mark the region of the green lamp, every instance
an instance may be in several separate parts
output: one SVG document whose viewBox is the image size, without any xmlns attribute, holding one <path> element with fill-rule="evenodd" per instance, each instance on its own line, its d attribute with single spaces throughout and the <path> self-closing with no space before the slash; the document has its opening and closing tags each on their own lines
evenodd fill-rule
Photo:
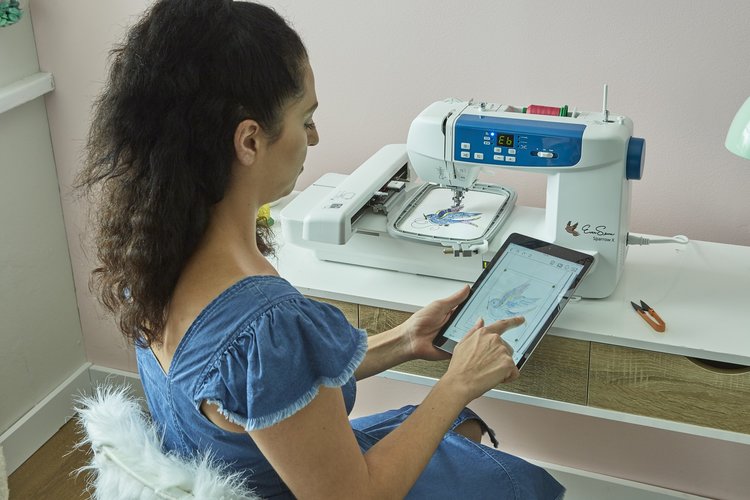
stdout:
<svg viewBox="0 0 750 500">
<path fill-rule="evenodd" d="M 731 152 L 743 158 L 750 159 L 750 98 L 748 98 L 740 108 L 737 113 L 732 122 L 726 137 L 725 144 L 726 148 Z"/>
</svg>

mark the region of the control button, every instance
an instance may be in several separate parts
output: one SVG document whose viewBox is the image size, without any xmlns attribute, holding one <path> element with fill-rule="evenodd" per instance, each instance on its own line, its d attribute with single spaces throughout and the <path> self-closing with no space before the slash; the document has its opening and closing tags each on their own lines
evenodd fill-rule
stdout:
<svg viewBox="0 0 750 500">
<path fill-rule="evenodd" d="M 465 150 L 469 150 L 471 147 L 470 143 L 464 142 L 462 142 L 461 145 L 461 149 Z"/>
<path fill-rule="evenodd" d="M 494 154 L 493 159 L 499 161 L 504 161 L 505 159 L 506 158 L 502 155 L 495 155 Z"/>
<path fill-rule="evenodd" d="M 505 159 L 505 161 L 510 162 L 516 162 L 516 157 L 510 156 L 506 156 Z"/>
<path fill-rule="evenodd" d="M 483 139 L 485 141 L 489 141 L 491 140 L 490 136 L 485 135 Z"/>
<path fill-rule="evenodd" d="M 484 145 L 488 145 L 487 146 L 491 145 L 491 142 L 489 141 L 484 141 Z"/>
<path fill-rule="evenodd" d="M 475 153 L 474 154 L 474 159 L 479 160 L 483 160 L 484 158 L 484 157 L 483 153 L 477 153 L 479 152 Z"/>
<path fill-rule="evenodd" d="M 494 152 L 497 153 L 502 153 L 502 148 L 500 147 L 494 147 Z"/>
<path fill-rule="evenodd" d="M 460 155 L 462 159 L 463 158 L 470 158 L 470 153 L 467 151 L 461 151 Z"/>
<path fill-rule="evenodd" d="M 510 148 L 509 150 L 508 148 L 507 154 L 514 155 L 516 154 L 516 149 L 512 148 Z"/>
<path fill-rule="evenodd" d="M 537 156 L 541 158 L 553 158 L 554 156 L 554 154 L 550 152 L 542 151 L 541 151 L 537 153 Z"/>
</svg>

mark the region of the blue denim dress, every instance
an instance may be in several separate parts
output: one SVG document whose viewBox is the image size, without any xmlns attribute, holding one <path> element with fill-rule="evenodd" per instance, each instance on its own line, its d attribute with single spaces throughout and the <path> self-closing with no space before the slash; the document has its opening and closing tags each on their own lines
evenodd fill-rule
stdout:
<svg viewBox="0 0 750 500">
<path fill-rule="evenodd" d="M 208 452 L 231 472 L 239 472 L 262 498 L 295 498 L 247 434 L 224 431 L 205 418 L 199 409 L 203 400 L 215 404 L 226 418 L 250 431 L 270 426 L 294 414 L 314 399 L 320 386 L 341 387 L 348 413 L 352 409 L 357 392 L 353 373 L 364 357 L 367 349 L 366 332 L 352 327 L 336 307 L 305 298 L 284 279 L 273 276 L 253 276 L 242 280 L 225 291 L 208 305 L 195 320 L 178 346 L 167 375 L 150 349 L 136 348 L 138 367 L 152 417 L 162 432 L 164 449 L 187 458 Z M 564 489 L 545 471 L 518 458 L 475 443 L 451 431 L 445 437 L 428 466 L 409 494 L 409 498 L 470 498 L 557 499 Z M 350 421 L 362 451 L 366 451 L 407 417 L 415 407 L 404 408 Z M 479 419 L 468 408 L 458 417 L 453 427 L 468 419 Z"/>
</svg>

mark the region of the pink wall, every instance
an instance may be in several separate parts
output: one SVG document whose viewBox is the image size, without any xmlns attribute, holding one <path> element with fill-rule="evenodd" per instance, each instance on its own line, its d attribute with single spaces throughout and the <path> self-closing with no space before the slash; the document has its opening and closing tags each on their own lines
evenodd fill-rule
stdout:
<svg viewBox="0 0 750 500">
<path fill-rule="evenodd" d="M 309 153 L 306 169 L 297 186 L 302 189 L 326 171 L 349 172 L 385 143 L 404 142 L 411 119 L 431 101 L 448 97 L 472 98 L 520 105 L 537 104 L 574 106 L 587 110 L 600 110 L 602 84 L 609 84 L 609 109 L 633 118 L 637 136 L 647 138 L 646 175 L 633 188 L 632 231 L 666 235 L 685 234 L 694 239 L 750 245 L 750 164 L 723 149 L 724 134 L 737 108 L 750 94 L 750 68 L 745 53 L 750 44 L 750 2 L 739 0 L 717 2 L 649 1 L 582 0 L 571 2 L 477 0 L 469 3 L 444 0 L 384 0 L 377 2 L 274 0 L 268 2 L 289 18 L 305 39 L 315 69 L 320 107 L 316 118 L 322 142 Z M 86 254 L 85 206 L 70 194 L 70 185 L 79 165 L 88 125 L 90 106 L 104 79 L 107 53 L 124 29 L 150 2 L 143 0 L 100 1 L 90 0 L 33 0 L 31 9 L 41 69 L 55 75 L 56 90 L 46 99 L 88 360 L 112 368 L 135 371 L 134 358 L 86 290 L 91 261 Z M 544 206 L 544 176 L 498 173 L 492 180 L 515 187 L 521 205 Z M 569 462 L 596 470 L 602 463 L 566 446 Z M 675 470 L 690 471 L 695 457 L 678 451 L 670 456 Z M 663 470 L 663 464 L 646 455 L 639 473 Z M 724 450 L 708 455 L 707 467 L 724 467 Z M 577 429 L 582 440 L 589 422 L 579 421 Z M 534 411 L 520 407 L 518 418 L 522 421 Z M 687 472 L 680 479 L 690 483 L 697 478 Z M 672 449 L 667 437 L 661 442 Z"/>
<path fill-rule="evenodd" d="M 114 43 L 120 40 L 127 26 L 131 24 L 150 2 L 133 0 L 114 2 L 75 0 L 68 2 L 59 2 L 52 0 L 32 0 L 30 7 L 41 71 L 53 72 L 56 87 L 46 100 L 50 129 L 61 192 L 63 208 L 87 356 L 90 362 L 112 368 L 136 371 L 134 354 L 124 343 L 110 318 L 105 316 L 88 290 L 89 273 L 93 266 L 92 253 L 86 242 L 87 206 L 70 191 L 75 175 L 79 168 L 88 128 L 91 105 L 104 80 L 108 53 Z"/>
<path fill-rule="evenodd" d="M 645 177 L 633 187 L 632 231 L 666 235 L 685 234 L 694 239 L 750 245 L 750 164 L 723 149 L 724 136 L 734 113 L 750 92 L 750 69 L 743 52 L 750 44 L 750 2 L 735 0 L 713 2 L 708 12 L 704 3 L 596 0 L 556 3 L 537 0 L 518 2 L 487 0 L 472 2 L 471 10 L 461 8 L 461 2 L 427 0 L 366 2 L 274 0 L 269 1 L 296 26 L 307 43 L 315 71 L 320 105 L 316 118 L 322 142 L 309 152 L 306 168 L 296 187 L 303 188 L 327 171 L 349 172 L 384 144 L 404 141 L 411 119 L 431 101 L 451 96 L 520 104 L 568 105 L 586 109 L 600 110 L 602 83 L 609 83 L 610 110 L 633 117 L 636 134 L 647 141 Z M 82 248 L 85 232 L 84 206 L 70 194 L 70 185 L 80 162 L 91 103 L 104 79 L 108 51 L 150 1 L 126 0 L 116 2 L 33 0 L 31 10 L 41 69 L 55 74 L 56 90 L 46 99 L 88 356 L 93 363 L 134 370 L 134 361 L 113 331 L 111 322 L 101 316 L 86 290 L 90 262 Z M 544 206 L 545 177 L 540 175 L 500 172 L 491 180 L 513 186 L 519 193 L 519 204 Z"/>
<path fill-rule="evenodd" d="M 271 0 L 303 35 L 313 60 L 321 106 L 316 118 L 322 142 L 312 150 L 297 188 L 303 188 L 326 171 L 349 172 L 385 143 L 403 142 L 411 119 L 431 101 L 450 96 L 479 98 L 514 104 L 566 104 L 584 109 L 600 109 L 602 83 L 610 84 L 610 110 L 633 117 L 637 135 L 647 139 L 646 175 L 633 188 L 632 231 L 669 235 L 681 233 L 695 239 L 750 245 L 750 200 L 745 191 L 750 182 L 750 163 L 728 153 L 723 146 L 724 135 L 734 113 L 750 92 L 750 67 L 741 55 L 750 44 L 750 3 L 739 0 L 712 3 L 709 12 L 703 3 L 593 0 L 555 5 L 539 0 L 523 2 L 473 1 L 471 10 L 459 8 L 459 3 L 444 1 L 314 2 Z M 108 321 L 100 319 L 85 290 L 89 265 L 80 245 L 84 222 L 82 205 L 70 196 L 69 186 L 79 163 L 81 146 L 85 139 L 90 105 L 104 78 L 107 52 L 149 1 L 137 0 L 117 2 L 33 0 L 31 7 L 41 69 L 54 73 L 57 89 L 46 99 L 73 259 L 88 353 L 93 362 L 130 369 L 134 362 L 114 340 Z M 518 190 L 520 204 L 544 206 L 544 176 L 503 172 L 493 178 Z"/>
</svg>

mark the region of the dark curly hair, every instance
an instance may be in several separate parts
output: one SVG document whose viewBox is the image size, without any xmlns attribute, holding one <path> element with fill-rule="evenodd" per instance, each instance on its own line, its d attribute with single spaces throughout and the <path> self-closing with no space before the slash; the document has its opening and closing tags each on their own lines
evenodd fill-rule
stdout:
<svg viewBox="0 0 750 500">
<path fill-rule="evenodd" d="M 110 71 L 102 93 L 96 101 L 85 153 L 85 164 L 76 181 L 76 187 L 92 197 L 98 267 L 92 272 L 90 286 L 104 305 L 118 318 L 121 331 L 130 342 L 142 347 L 161 342 L 167 307 L 180 273 L 206 230 L 211 208 L 226 195 L 234 153 L 234 130 L 243 119 L 254 118 L 272 139 L 280 135 L 283 107 L 302 96 L 307 52 L 298 34 L 273 9 L 253 3 L 227 0 L 159 0 L 130 31 L 123 42 L 112 50 Z M 259 223 L 256 239 L 263 254 L 272 253 L 269 228 Z"/>
</svg>

